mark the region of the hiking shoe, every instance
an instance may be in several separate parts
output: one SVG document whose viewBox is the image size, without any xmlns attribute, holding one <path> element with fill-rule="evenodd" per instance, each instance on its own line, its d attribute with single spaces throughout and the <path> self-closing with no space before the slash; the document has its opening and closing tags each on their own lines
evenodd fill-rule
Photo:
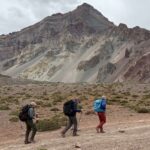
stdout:
<svg viewBox="0 0 150 150">
<path fill-rule="evenodd" d="M 65 138 L 65 134 L 63 133 L 61 133 L 61 135 L 64 139 Z"/>
<path fill-rule="evenodd" d="M 79 134 L 73 134 L 73 136 L 79 136 Z"/>
<path fill-rule="evenodd" d="M 35 140 L 30 140 L 30 143 L 35 143 Z"/>
<path fill-rule="evenodd" d="M 100 131 L 100 133 L 105 133 L 105 131 Z"/>
<path fill-rule="evenodd" d="M 25 141 L 24 144 L 31 144 L 31 142 L 29 141 Z"/>
<path fill-rule="evenodd" d="M 96 127 L 96 132 L 99 133 L 100 132 L 98 127 L 97 129 Z"/>
</svg>

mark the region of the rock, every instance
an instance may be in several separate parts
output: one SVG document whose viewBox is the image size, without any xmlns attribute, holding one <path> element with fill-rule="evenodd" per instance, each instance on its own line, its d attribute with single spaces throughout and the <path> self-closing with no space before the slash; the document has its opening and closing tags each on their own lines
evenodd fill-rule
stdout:
<svg viewBox="0 0 150 150">
<path fill-rule="evenodd" d="M 81 144 L 80 143 L 76 143 L 75 146 L 75 148 L 80 149 L 81 149 Z"/>
<path fill-rule="evenodd" d="M 120 130 L 117 132 L 124 133 L 125 133 L 125 130 Z"/>
</svg>

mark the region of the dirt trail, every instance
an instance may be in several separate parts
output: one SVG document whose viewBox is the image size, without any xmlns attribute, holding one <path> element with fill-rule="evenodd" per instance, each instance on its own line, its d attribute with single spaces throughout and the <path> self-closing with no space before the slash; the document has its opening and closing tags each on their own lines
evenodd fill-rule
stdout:
<svg viewBox="0 0 150 150">
<path fill-rule="evenodd" d="M 34 144 L 26 145 L 22 144 L 22 140 L 23 136 L 17 139 L 7 141 L 0 144 L 0 150 L 39 150 L 43 148 L 43 149 L 52 150 L 71 150 L 76 149 L 74 145 L 77 143 L 81 143 L 81 149 L 84 150 L 149 150 L 150 142 L 149 144 L 150 134 L 150 120 L 146 120 L 148 121 L 136 121 L 123 123 L 109 124 L 105 128 L 107 132 L 103 134 L 99 134 L 95 132 L 95 128 L 89 128 L 83 129 L 81 126 L 80 136 L 76 137 L 72 137 L 70 131 L 68 134 L 66 138 L 64 138 L 60 137 L 60 131 L 40 133 L 37 136 L 37 142 Z"/>
<path fill-rule="evenodd" d="M 19 127 L 19 124 L 15 124 L 11 126 L 12 127 L 7 126 L 7 131 L 4 125 L 8 125 L 7 123 L 0 127 L 0 132 L 2 133 L 0 136 L 0 150 L 57 150 L 80 150 L 74 147 L 77 142 L 81 145 L 81 150 L 150 150 L 150 141 L 149 143 L 150 135 L 150 114 L 138 114 L 127 109 L 119 106 L 109 106 L 107 114 L 107 124 L 105 125 L 105 129 L 106 133 L 102 134 L 96 133 L 95 128 L 98 122 L 97 116 L 92 114 L 90 115 L 84 115 L 80 123 L 80 128 L 79 135 L 81 136 L 76 137 L 72 137 L 71 131 L 67 132 L 66 138 L 61 138 L 60 133 L 61 129 L 53 132 L 38 133 L 36 137 L 36 143 L 27 145 L 23 144 L 24 137 L 23 133 Z M 3 132 L 4 128 L 6 132 Z"/>
</svg>

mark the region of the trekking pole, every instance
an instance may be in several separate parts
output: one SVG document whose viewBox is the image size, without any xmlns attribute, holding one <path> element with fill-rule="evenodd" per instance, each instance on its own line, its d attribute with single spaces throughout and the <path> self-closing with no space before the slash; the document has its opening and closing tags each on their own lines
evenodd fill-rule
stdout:
<svg viewBox="0 0 150 150">
<path fill-rule="evenodd" d="M 80 123 L 82 118 L 82 112 L 79 118 L 78 125 L 78 131 L 80 131 L 79 126 Z"/>
</svg>

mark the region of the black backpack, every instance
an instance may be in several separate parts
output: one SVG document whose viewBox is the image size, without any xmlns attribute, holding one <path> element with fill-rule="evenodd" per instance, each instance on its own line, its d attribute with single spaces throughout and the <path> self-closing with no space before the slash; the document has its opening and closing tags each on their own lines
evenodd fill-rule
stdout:
<svg viewBox="0 0 150 150">
<path fill-rule="evenodd" d="M 28 114 L 29 107 L 30 108 L 32 107 L 30 105 L 26 105 L 24 106 L 23 106 L 19 114 L 19 118 L 21 122 L 22 120 L 24 122 L 28 120 L 29 119 L 30 119 L 29 115 Z"/>
<path fill-rule="evenodd" d="M 74 104 L 72 100 L 65 102 L 63 107 L 63 111 L 66 116 L 70 116 L 73 115 L 74 111 L 73 110 L 73 106 Z"/>
</svg>

